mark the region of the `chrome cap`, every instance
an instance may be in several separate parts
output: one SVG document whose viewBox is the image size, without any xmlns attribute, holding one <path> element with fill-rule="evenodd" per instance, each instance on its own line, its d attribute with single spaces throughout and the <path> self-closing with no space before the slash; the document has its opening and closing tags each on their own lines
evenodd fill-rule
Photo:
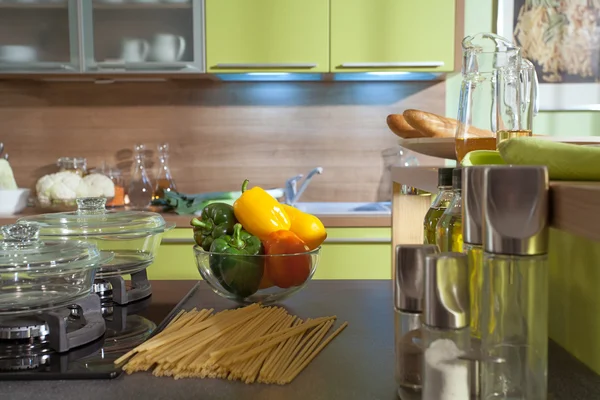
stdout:
<svg viewBox="0 0 600 400">
<path fill-rule="evenodd" d="M 394 292 L 394 300 L 395 308 L 402 311 L 417 313 L 421 313 L 423 310 L 424 280 L 425 258 L 428 254 L 434 254 L 438 252 L 437 245 L 398 245 L 396 248 L 396 256 Z"/>
<path fill-rule="evenodd" d="M 484 174 L 483 221 L 483 246 L 485 252 L 497 254 L 516 255 L 535 255 L 548 253 L 548 220 L 549 206 L 548 173 L 546 167 L 538 166 L 500 166 L 498 167 L 489 167 Z"/>
<path fill-rule="evenodd" d="M 467 256 L 461 253 L 440 253 L 427 256 L 425 265 L 424 306 L 424 324 L 441 329 L 460 329 L 466 327 L 470 324 L 469 283 Z"/>
<path fill-rule="evenodd" d="M 462 173 L 463 229 L 463 239 L 464 243 L 476 245 L 482 245 L 483 241 L 482 234 L 482 214 L 483 182 L 485 170 L 489 167 L 483 166 L 467 167 L 463 168 Z"/>
</svg>

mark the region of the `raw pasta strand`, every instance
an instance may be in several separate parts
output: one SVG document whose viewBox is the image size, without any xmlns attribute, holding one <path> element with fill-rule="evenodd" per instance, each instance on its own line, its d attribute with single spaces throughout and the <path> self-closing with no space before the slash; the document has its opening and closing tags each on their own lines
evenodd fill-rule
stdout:
<svg viewBox="0 0 600 400">
<path fill-rule="evenodd" d="M 341 326 L 322 342 L 300 366 L 287 377 L 285 383 L 289 383 L 313 360 L 323 349 L 326 346 L 342 331 L 347 327 L 348 323 L 344 322 Z"/>
</svg>

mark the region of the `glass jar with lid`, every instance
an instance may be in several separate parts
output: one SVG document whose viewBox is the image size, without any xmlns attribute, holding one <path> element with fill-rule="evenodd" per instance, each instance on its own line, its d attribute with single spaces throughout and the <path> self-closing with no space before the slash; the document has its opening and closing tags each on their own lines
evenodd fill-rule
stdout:
<svg viewBox="0 0 600 400">
<path fill-rule="evenodd" d="M 175 224 L 167 223 L 159 213 L 140 211 L 125 211 L 105 210 L 106 198 L 77 198 L 78 211 L 37 215 L 20 218 L 18 222 L 34 222 L 40 225 L 40 237 L 46 240 L 56 239 L 67 240 L 83 240 L 96 245 L 100 250 L 114 252 L 115 256 L 111 262 L 98 269 L 97 278 L 137 273 L 152 264 L 159 248 L 162 237 L 165 232 L 174 228 Z"/>
<path fill-rule="evenodd" d="M 57 160 L 57 166 L 59 167 L 59 171 L 71 171 L 76 173 L 83 177 L 87 174 L 87 159 L 80 157 L 62 157 Z"/>
<path fill-rule="evenodd" d="M 52 309 L 72 304 L 77 300 L 88 295 L 91 291 L 96 270 L 112 260 L 113 254 L 109 252 L 101 252 L 94 244 L 79 240 L 67 241 L 42 241 L 39 236 L 40 230 L 37 224 L 19 223 L 2 227 L 3 240 L 0 241 L 0 316 L 25 314 Z"/>
</svg>

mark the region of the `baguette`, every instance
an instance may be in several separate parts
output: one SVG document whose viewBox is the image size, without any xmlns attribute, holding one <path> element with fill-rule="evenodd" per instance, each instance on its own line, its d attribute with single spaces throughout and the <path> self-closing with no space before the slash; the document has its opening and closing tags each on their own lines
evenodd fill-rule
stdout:
<svg viewBox="0 0 600 400">
<path fill-rule="evenodd" d="M 400 137 L 405 139 L 416 138 L 421 138 L 426 136 L 422 132 L 416 129 L 409 124 L 407 122 L 405 118 L 402 114 L 391 114 L 387 116 L 386 122 L 388 126 L 393 133 Z"/>
<path fill-rule="evenodd" d="M 454 119 L 441 116 L 431 113 L 412 109 L 408 109 L 404 111 L 403 115 L 407 123 L 415 129 L 421 132 L 425 137 L 442 138 L 451 138 L 455 137 L 456 129 L 458 125 L 458 121 Z M 494 136 L 491 131 L 485 130 L 470 126 L 468 130 L 469 135 L 473 136 L 490 137 Z"/>
</svg>

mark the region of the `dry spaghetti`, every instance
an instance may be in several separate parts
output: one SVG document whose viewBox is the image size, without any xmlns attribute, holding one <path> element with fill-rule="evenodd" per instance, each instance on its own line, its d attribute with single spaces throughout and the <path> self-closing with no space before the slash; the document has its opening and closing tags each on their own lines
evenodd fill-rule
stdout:
<svg viewBox="0 0 600 400">
<path fill-rule="evenodd" d="M 154 376 L 171 376 L 175 378 L 217 378 L 242 381 L 248 383 L 288 384 L 349 324 L 343 323 L 332 333 L 326 336 L 335 323 L 336 316 L 302 320 L 280 307 L 265 307 L 254 304 L 241 308 L 214 313 L 214 309 L 183 311 L 176 315 L 163 331 L 116 360 L 115 364 L 125 363 L 123 370 L 128 373 L 151 370 Z"/>
</svg>

